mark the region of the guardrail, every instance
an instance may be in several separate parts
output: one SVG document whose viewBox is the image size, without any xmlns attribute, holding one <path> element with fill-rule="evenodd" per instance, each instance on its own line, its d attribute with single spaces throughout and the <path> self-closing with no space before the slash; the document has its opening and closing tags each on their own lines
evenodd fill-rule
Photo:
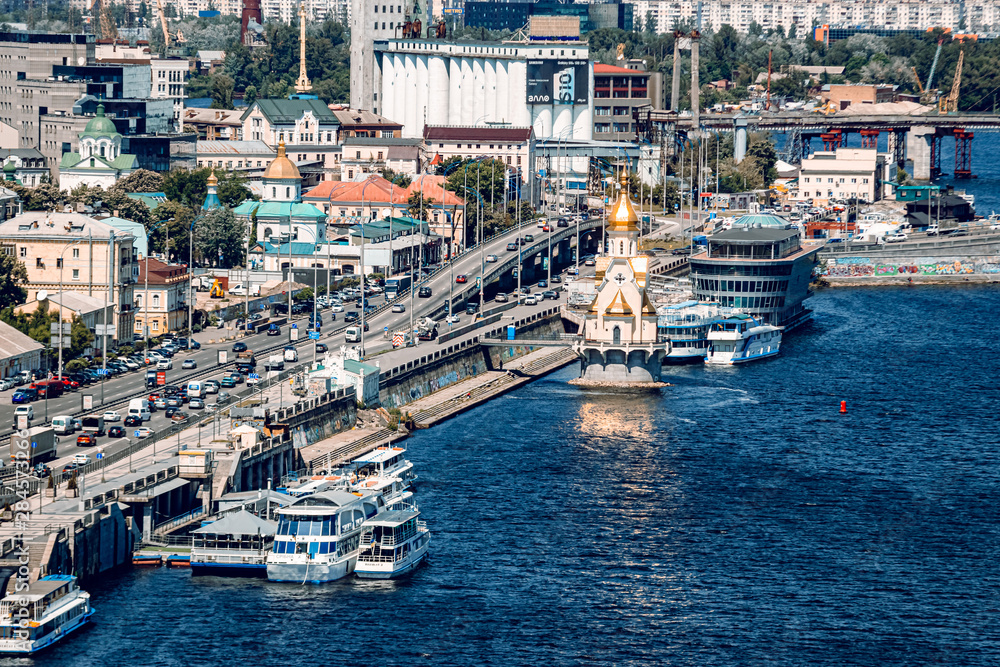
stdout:
<svg viewBox="0 0 1000 667">
<path fill-rule="evenodd" d="M 952 239 L 943 239 L 935 241 L 907 242 L 886 244 L 868 243 L 859 243 L 847 241 L 840 243 L 828 243 L 821 248 L 820 254 L 852 254 L 860 252 L 904 252 L 912 250 L 943 249 L 953 249 L 957 247 L 967 247 L 984 243 L 1000 243 L 1000 234 L 988 234 L 981 236 L 964 236 Z"/>
<path fill-rule="evenodd" d="M 168 532 L 175 528 L 190 522 L 193 520 L 206 514 L 205 506 L 199 506 L 186 513 L 173 518 L 165 522 L 155 525 L 152 531 L 154 535 L 161 532 Z"/>
</svg>

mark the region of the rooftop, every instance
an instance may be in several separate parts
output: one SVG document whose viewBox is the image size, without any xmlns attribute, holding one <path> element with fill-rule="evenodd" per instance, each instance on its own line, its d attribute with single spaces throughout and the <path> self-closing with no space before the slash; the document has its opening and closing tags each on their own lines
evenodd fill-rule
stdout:
<svg viewBox="0 0 1000 667">
<path fill-rule="evenodd" d="M 57 307 L 61 304 L 64 309 L 83 315 L 99 311 L 110 306 L 104 299 L 73 291 L 63 291 L 47 295 L 48 304 Z M 40 300 L 36 299 L 16 307 L 17 312 L 32 313 L 37 309 Z"/>
<path fill-rule="evenodd" d="M 340 105 L 331 105 L 331 112 L 335 117 L 341 126 L 348 128 L 355 126 L 383 126 L 387 129 L 402 129 L 402 124 L 391 120 L 368 110 L 351 109 Z"/>
<path fill-rule="evenodd" d="M 422 175 L 417 177 L 405 188 L 394 185 L 381 176 L 373 175 L 361 182 L 324 181 L 302 195 L 303 201 L 318 202 L 331 202 L 343 204 L 361 202 L 363 197 L 364 203 L 383 204 L 391 202 L 405 207 L 410 196 L 414 193 L 423 193 L 425 200 L 433 199 L 433 206 L 464 206 L 465 201 L 454 193 L 443 188 L 445 177 L 433 175 Z"/>
<path fill-rule="evenodd" d="M 0 358 L 7 358 L 44 349 L 43 344 L 24 334 L 13 327 L 3 322 L 0 322 Z"/>
<path fill-rule="evenodd" d="M 83 238 L 108 239 L 113 232 L 117 238 L 134 238 L 132 234 L 126 233 L 86 215 L 73 212 L 60 212 L 28 211 L 0 223 L 0 238 L 49 238 L 53 240 L 68 238 Z"/>
<path fill-rule="evenodd" d="M 420 146 L 423 141 L 419 138 L 389 137 L 358 137 L 353 136 L 349 137 L 345 137 L 342 143 L 345 147 L 354 145 L 363 146 Z"/>
<path fill-rule="evenodd" d="M 251 155 L 274 156 L 278 153 L 263 141 L 253 140 L 227 141 L 223 140 L 199 140 L 197 144 L 197 154 L 231 155 Z"/>
<path fill-rule="evenodd" d="M 651 72 L 639 70 L 635 70 L 627 68 L 595 62 L 594 67 L 594 75 L 611 74 L 636 75 L 650 76 Z"/>
<path fill-rule="evenodd" d="M 274 523 L 260 518 L 244 509 L 226 515 L 216 521 L 191 531 L 195 534 L 238 535 L 274 535 L 278 527 Z"/>
<path fill-rule="evenodd" d="M 747 229 L 743 227 L 735 227 L 715 234 L 711 237 L 711 241 L 735 241 L 758 242 L 772 242 L 785 240 L 799 234 L 798 230 L 794 229 L 784 229 L 784 222 L 782 228 L 772 227 L 754 227 Z"/>
<path fill-rule="evenodd" d="M 264 115 L 272 124 L 291 124 L 296 122 L 307 112 L 311 113 L 321 125 L 336 125 L 338 120 L 334 114 L 321 100 L 315 99 L 258 99 L 242 113 L 241 120 L 245 120 L 255 108 L 259 108 Z"/>
<path fill-rule="evenodd" d="M 507 143 L 530 141 L 533 136 L 533 129 L 529 127 L 493 127 L 487 126 L 483 127 L 465 126 L 425 126 L 423 136 L 426 141 L 491 141 Z"/>
</svg>

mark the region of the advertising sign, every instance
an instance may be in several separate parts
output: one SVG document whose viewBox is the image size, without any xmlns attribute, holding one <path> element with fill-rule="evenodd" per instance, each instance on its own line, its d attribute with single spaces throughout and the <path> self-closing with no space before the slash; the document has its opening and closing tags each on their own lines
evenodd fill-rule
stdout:
<svg viewBox="0 0 1000 667">
<path fill-rule="evenodd" d="M 589 101 L 589 64 L 587 60 L 577 59 L 554 59 L 534 60 L 528 59 L 527 67 L 526 102 L 532 104 L 587 105 Z"/>
<path fill-rule="evenodd" d="M 162 386 L 166 385 L 166 371 L 158 371 L 156 376 L 157 380 L 157 385 Z"/>
</svg>

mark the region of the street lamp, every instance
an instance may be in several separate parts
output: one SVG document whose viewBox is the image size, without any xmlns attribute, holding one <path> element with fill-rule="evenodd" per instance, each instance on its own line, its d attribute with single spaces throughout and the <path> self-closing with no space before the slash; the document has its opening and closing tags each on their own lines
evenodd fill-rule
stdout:
<svg viewBox="0 0 1000 667">
<path fill-rule="evenodd" d="M 482 318 L 483 302 L 483 298 L 485 284 L 484 275 L 484 262 L 482 250 L 484 246 L 482 238 L 482 213 L 478 214 L 479 230 L 479 240 L 481 260 L 481 269 L 479 277 L 480 309 L 479 317 Z M 480 205 L 481 210 L 485 208 L 485 203 L 479 191 L 463 184 L 462 188 L 466 191 L 475 194 Z"/>
</svg>

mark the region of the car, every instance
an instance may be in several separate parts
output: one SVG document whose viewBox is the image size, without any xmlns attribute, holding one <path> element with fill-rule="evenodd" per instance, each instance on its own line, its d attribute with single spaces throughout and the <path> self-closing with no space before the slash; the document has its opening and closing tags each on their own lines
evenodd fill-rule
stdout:
<svg viewBox="0 0 1000 667">
<path fill-rule="evenodd" d="M 584 263 L 585 266 L 590 267 L 595 266 L 595 260 L 593 259 L 586 259 Z"/>
<path fill-rule="evenodd" d="M 453 314 L 446 317 L 446 322 L 450 324 L 456 323 L 460 321 L 460 316 L 457 314 Z"/>
<path fill-rule="evenodd" d="M 548 286 L 548 282 L 544 279 L 538 280 L 537 287 L 541 288 L 545 288 Z"/>
<path fill-rule="evenodd" d="M 255 386 L 261 382 L 262 378 L 257 374 L 253 374 L 248 376 L 246 380 L 246 386 L 249 387 Z"/>
<path fill-rule="evenodd" d="M 84 466 L 90 463 L 90 455 L 79 453 L 74 455 L 72 462 L 78 466 Z"/>
<path fill-rule="evenodd" d="M 205 408 L 207 412 L 212 413 L 217 412 L 219 408 L 219 406 L 215 403 L 208 403 Z"/>
<path fill-rule="evenodd" d="M 122 420 L 121 414 L 116 411 L 106 411 L 103 415 L 104 420 L 107 422 L 117 422 Z"/>
<path fill-rule="evenodd" d="M 317 342 L 315 345 L 315 350 L 317 354 L 324 353 L 328 351 L 328 347 L 326 344 Z"/>
<path fill-rule="evenodd" d="M 136 437 L 140 438 L 140 439 L 149 437 L 153 435 L 153 430 L 148 427 L 142 427 L 137 429 L 136 430 Z"/>
<path fill-rule="evenodd" d="M 227 392 L 221 391 L 218 396 L 217 401 L 218 405 L 224 405 L 231 400 L 231 395 Z"/>
<path fill-rule="evenodd" d="M 336 303 L 330 306 L 331 313 L 341 313 L 345 310 L 344 306 L 340 303 Z"/>
<path fill-rule="evenodd" d="M 557 222 L 557 227 L 561 228 L 565 228 L 569 226 L 569 224 L 567 220 L 563 219 L 559 219 Z"/>
<path fill-rule="evenodd" d="M 141 426 L 142 424 L 142 418 L 138 415 L 128 415 L 124 421 L 124 426 L 128 427 Z"/>
<path fill-rule="evenodd" d="M 486 263 L 495 263 L 498 261 L 498 257 L 494 254 L 488 254 L 490 255 L 486 255 L 485 259 Z"/>
<path fill-rule="evenodd" d="M 16 404 L 27 403 L 31 401 L 31 399 L 28 393 L 22 390 L 18 390 L 13 393 L 11 399 L 12 404 Z"/>
<path fill-rule="evenodd" d="M 527 295 L 531 293 L 531 289 L 530 286 L 522 286 L 519 290 L 521 294 Z"/>
<path fill-rule="evenodd" d="M 124 358 L 120 360 L 131 370 L 137 370 L 141 365 L 137 363 L 133 360 L 129 358 Z"/>
<path fill-rule="evenodd" d="M 178 411 L 169 416 L 169 418 L 172 421 L 176 423 L 186 421 L 188 418 L 188 414 L 180 411 Z"/>
<path fill-rule="evenodd" d="M 165 409 L 168 407 L 167 403 L 167 399 L 164 397 L 158 397 L 154 402 L 154 407 L 158 409 Z"/>
<path fill-rule="evenodd" d="M 896 233 L 888 234 L 885 236 L 885 240 L 887 243 L 902 242 L 906 241 L 908 237 L 905 233 L 898 232 Z"/>
<path fill-rule="evenodd" d="M 968 235 L 968 231 L 964 229 L 960 228 L 953 228 L 951 229 L 947 229 L 940 232 L 940 236 L 956 237 Z"/>
<path fill-rule="evenodd" d="M 460 274 L 456 276 L 456 283 L 462 284 L 467 283 L 467 276 L 464 274 Z"/>
<path fill-rule="evenodd" d="M 573 267 L 566 270 L 566 274 L 569 275 L 577 275 L 579 274 L 579 270 L 574 267 Z"/>
<path fill-rule="evenodd" d="M 549 232 L 551 231 L 551 227 L 550 226 L 546 224 L 547 225 L 542 226 L 541 229 L 542 232 Z"/>
<path fill-rule="evenodd" d="M 182 369 L 193 369 L 197 368 L 197 362 L 193 359 L 185 359 L 182 364 Z"/>
<path fill-rule="evenodd" d="M 266 333 L 267 336 L 276 336 L 281 334 L 281 330 L 279 326 L 275 324 L 271 324 L 268 329 Z"/>
<path fill-rule="evenodd" d="M 346 314 L 344 319 L 345 323 L 350 324 L 359 321 L 360 317 L 358 313 L 354 312 L 350 312 Z"/>
<path fill-rule="evenodd" d="M 518 243 L 516 242 L 511 242 L 507 244 L 506 249 L 508 251 L 517 251 L 518 249 Z"/>
<path fill-rule="evenodd" d="M 523 301 L 523 305 L 535 306 L 538 302 L 535 296 L 529 294 Z"/>
<path fill-rule="evenodd" d="M 474 315 L 478 312 L 479 306 L 475 303 L 467 303 L 465 310 L 466 315 Z"/>
<path fill-rule="evenodd" d="M 431 288 L 426 286 L 421 286 L 418 291 L 418 298 L 428 298 L 432 296 L 432 292 Z"/>
<path fill-rule="evenodd" d="M 172 396 L 166 399 L 166 408 L 175 408 L 183 406 L 183 399 L 179 396 Z"/>
<path fill-rule="evenodd" d="M 112 438 L 118 438 L 125 437 L 126 433 L 125 429 L 121 426 L 114 426 L 108 429 L 108 436 Z"/>
<path fill-rule="evenodd" d="M 199 398 L 191 398 L 189 402 L 189 408 L 193 410 L 198 409 L 204 409 L 205 405 L 204 401 Z"/>
<path fill-rule="evenodd" d="M 561 278 L 558 276 L 552 276 L 551 280 L 549 281 L 553 284 L 558 284 L 562 282 Z"/>
<path fill-rule="evenodd" d="M 203 382 L 204 390 L 206 394 L 219 394 L 220 385 L 218 381 L 214 380 L 207 380 Z"/>
<path fill-rule="evenodd" d="M 180 411 L 180 407 L 170 407 L 164 412 L 165 417 L 169 419 L 175 414 Z"/>
<path fill-rule="evenodd" d="M 398 303 L 392 306 L 391 311 L 393 313 L 405 313 L 405 308 L 404 304 Z"/>
<path fill-rule="evenodd" d="M 30 420 L 34 419 L 33 408 L 29 405 L 20 405 L 15 410 L 15 419 L 20 416 L 26 416 Z"/>
<path fill-rule="evenodd" d="M 42 479 L 49 477 L 51 475 L 51 471 L 49 467 L 42 463 L 38 463 L 33 467 L 32 472 L 37 478 Z"/>
<path fill-rule="evenodd" d="M 559 297 L 557 292 L 553 290 L 545 290 L 542 295 L 542 299 L 549 299 L 558 300 Z"/>
<path fill-rule="evenodd" d="M 248 348 L 245 342 L 237 342 L 232 345 L 232 351 L 235 353 L 246 352 Z"/>
<path fill-rule="evenodd" d="M 500 303 L 504 303 L 508 302 L 508 299 L 505 293 L 499 293 L 495 296 L 494 301 Z"/>
<path fill-rule="evenodd" d="M 92 446 L 96 444 L 96 436 L 91 433 L 81 433 L 77 438 L 76 442 L 77 446 Z"/>
<path fill-rule="evenodd" d="M 156 370 L 172 370 L 172 361 L 168 359 L 164 360 L 156 362 Z"/>
<path fill-rule="evenodd" d="M 0 391 L 8 390 L 15 386 L 13 380 L 8 379 L 0 380 Z"/>
<path fill-rule="evenodd" d="M 233 381 L 237 384 L 243 383 L 245 378 L 241 373 L 237 372 L 231 372 L 229 376 Z"/>
<path fill-rule="evenodd" d="M 534 236 L 531 234 L 528 234 L 524 235 L 523 240 L 526 243 L 530 243 L 534 241 Z"/>
</svg>

